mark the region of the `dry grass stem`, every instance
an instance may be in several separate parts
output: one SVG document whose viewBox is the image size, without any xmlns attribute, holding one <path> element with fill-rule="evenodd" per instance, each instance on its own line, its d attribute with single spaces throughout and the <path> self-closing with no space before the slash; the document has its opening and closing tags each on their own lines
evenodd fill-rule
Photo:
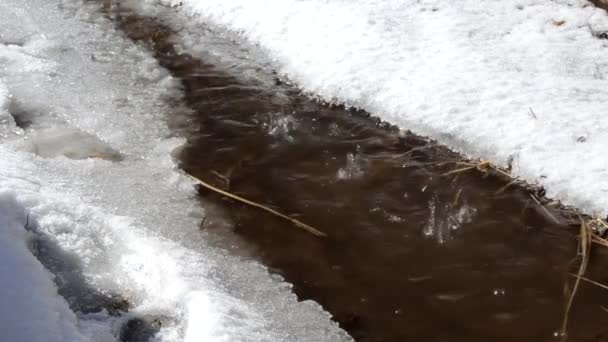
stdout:
<svg viewBox="0 0 608 342">
<path fill-rule="evenodd" d="M 230 181 L 229 177 L 226 176 L 214 170 L 211 170 L 211 173 L 223 181 L 224 181 L 227 187 L 230 188 Z"/>
<path fill-rule="evenodd" d="M 492 166 L 494 170 L 495 171 L 499 173 L 508 178 L 512 178 L 513 176 L 509 173 L 505 171 L 502 170 L 502 169 L 494 167 L 495 166 Z"/>
<path fill-rule="evenodd" d="M 597 286 L 606 290 L 608 290 L 608 286 L 593 280 L 583 276 L 581 276 L 580 279 L 589 283 Z M 570 274 L 571 276 L 577 278 L 578 276 L 577 274 L 571 273 Z"/>
<path fill-rule="evenodd" d="M 495 192 L 495 195 L 498 195 L 503 193 L 506 189 L 515 184 L 520 181 L 518 180 L 520 179 L 514 179 L 508 183 Z"/>
<path fill-rule="evenodd" d="M 212 191 L 245 204 L 252 206 L 270 213 L 276 216 L 291 222 L 296 226 L 316 236 L 324 237 L 328 236 L 325 233 L 318 230 L 317 229 L 298 220 L 283 214 L 267 206 L 257 203 L 234 194 L 220 189 L 209 184 L 191 175 L 187 175 L 197 183 L 206 188 Z"/>
<path fill-rule="evenodd" d="M 460 165 L 464 165 L 465 167 L 453 170 L 447 172 L 442 174 L 441 176 L 446 176 L 463 172 L 470 170 L 476 169 L 483 173 L 487 173 L 490 171 L 494 171 L 500 174 L 509 178 L 513 178 L 511 174 L 497 167 L 488 161 L 481 161 L 477 163 L 467 162 L 458 162 L 454 164 Z"/>
<path fill-rule="evenodd" d="M 560 222 L 544 205 L 542 205 L 536 196 L 532 194 L 530 194 L 530 196 L 539 207 L 557 224 L 561 223 Z"/>
<path fill-rule="evenodd" d="M 466 167 L 449 171 L 449 172 L 444 173 L 440 176 L 446 176 L 463 172 L 474 169 L 477 167 L 475 166 L 468 166 L 470 167 Z"/>
<path fill-rule="evenodd" d="M 608 247 L 608 240 L 607 240 L 596 235 L 593 235 L 592 240 L 593 243 L 596 243 L 605 247 Z"/>
<path fill-rule="evenodd" d="M 591 223 L 596 225 L 601 226 L 605 229 L 608 229 L 608 223 L 604 220 L 600 218 L 596 218 L 592 220 Z"/>
<path fill-rule="evenodd" d="M 464 189 L 460 188 L 457 193 L 453 202 L 453 205 L 454 207 L 457 206 L 458 203 L 463 190 Z"/>
<path fill-rule="evenodd" d="M 567 331 L 569 315 L 571 308 L 581 280 L 582 280 L 586 270 L 589 259 L 592 238 L 592 234 L 587 226 L 586 222 L 581 219 L 581 223 L 579 241 L 579 246 L 578 253 L 581 258 L 581 262 L 577 273 L 575 282 L 567 302 L 562 323 L 560 330 L 561 341 L 566 341 L 567 337 Z"/>
</svg>

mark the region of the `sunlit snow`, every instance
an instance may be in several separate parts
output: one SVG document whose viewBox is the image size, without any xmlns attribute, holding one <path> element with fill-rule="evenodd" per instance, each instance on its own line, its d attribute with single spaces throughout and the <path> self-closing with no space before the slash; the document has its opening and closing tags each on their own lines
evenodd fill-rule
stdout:
<svg viewBox="0 0 608 342">
<path fill-rule="evenodd" d="M 511 1 L 489 0 L 422 0 L 412 1 L 390 0 L 268 0 L 261 6 L 254 0 L 161 0 L 164 4 L 176 6 L 182 11 L 197 15 L 200 21 L 229 29 L 263 48 L 278 70 L 305 90 L 328 101 L 361 107 L 391 123 L 437 140 L 472 157 L 488 160 L 504 166 L 512 158 L 515 175 L 546 186 L 548 196 L 576 206 L 592 214 L 608 214 L 608 159 L 605 154 L 608 138 L 608 40 L 602 39 L 608 31 L 608 15 L 585 0 L 525 0 Z"/>
</svg>

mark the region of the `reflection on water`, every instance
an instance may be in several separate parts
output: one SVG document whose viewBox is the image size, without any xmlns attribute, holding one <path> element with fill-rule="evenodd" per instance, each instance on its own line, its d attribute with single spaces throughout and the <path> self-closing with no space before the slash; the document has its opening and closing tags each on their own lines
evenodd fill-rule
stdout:
<svg viewBox="0 0 608 342">
<path fill-rule="evenodd" d="M 176 53 L 169 39 L 171 31 L 152 20 L 122 13 L 116 18 L 121 28 L 133 39 L 145 42 L 153 49 L 159 61 L 183 82 L 186 103 L 192 110 L 193 127 L 188 127 L 190 143 L 181 154 L 181 165 L 187 172 L 244 196 L 291 214 L 327 233 L 329 238 L 319 239 L 265 214 L 201 190 L 201 195 L 230 211 L 236 223 L 234 231 L 259 249 L 257 257 L 294 284 L 293 290 L 301 299 L 315 299 L 335 316 L 336 320 L 359 341 L 551 341 L 563 318 L 565 273 L 575 253 L 576 240 L 570 228 L 549 221 L 524 189 L 513 187 L 501 192 L 507 181 L 473 171 L 441 176 L 447 171 L 455 169 L 460 156 L 427 140 L 388 127 L 362 112 L 324 105 L 311 101 L 286 85 L 243 84 L 230 75 L 187 55 Z M 608 304 L 607 294 L 596 288 L 583 285 L 572 310 L 570 340 L 581 340 L 602 332 L 608 317 L 600 305 Z M 204 228 L 210 232 L 227 228 L 206 224 Z"/>
</svg>

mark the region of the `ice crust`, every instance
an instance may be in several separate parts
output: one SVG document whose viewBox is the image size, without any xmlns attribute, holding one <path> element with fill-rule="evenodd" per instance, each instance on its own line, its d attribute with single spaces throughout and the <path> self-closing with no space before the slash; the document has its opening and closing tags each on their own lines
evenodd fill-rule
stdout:
<svg viewBox="0 0 608 342">
<path fill-rule="evenodd" d="M 520 0 L 516 1 L 482 0 L 451 1 L 447 0 L 269 0 L 262 2 L 243 0 L 162 0 L 162 4 L 174 6 L 208 24 L 228 29 L 262 47 L 278 71 L 304 90 L 325 100 L 363 108 L 387 121 L 439 141 L 471 157 L 489 160 L 503 167 L 512 158 L 514 175 L 546 187 L 548 196 L 580 208 L 590 214 L 603 215 L 608 214 L 608 159 L 604 151 L 608 142 L 608 40 L 599 38 L 608 33 L 608 15 L 585 0 Z"/>
<path fill-rule="evenodd" d="M 116 341 L 120 336 L 121 328 L 128 319 L 158 320 L 163 324 L 152 339 L 157 341 L 337 341 L 350 339 L 318 304 L 310 301 L 299 302 L 284 279 L 271 275 L 260 263 L 244 260 L 209 244 L 209 236 L 199 230 L 200 219 L 205 215 L 191 181 L 176 169 L 171 153 L 185 142 L 171 134 L 165 123 L 171 108 L 162 100 L 178 93 L 177 82 L 142 48 L 125 39 L 101 13 L 95 5 L 79 1 L 5 0 L 0 3 L 0 256 L 2 260 L 0 267 L 0 339 L 10 341 Z M 84 303 L 96 296 L 127 299 L 132 308 L 121 316 L 111 315 L 109 311 L 87 312 Z M 103 158 L 108 151 L 118 154 L 121 158 Z"/>
</svg>

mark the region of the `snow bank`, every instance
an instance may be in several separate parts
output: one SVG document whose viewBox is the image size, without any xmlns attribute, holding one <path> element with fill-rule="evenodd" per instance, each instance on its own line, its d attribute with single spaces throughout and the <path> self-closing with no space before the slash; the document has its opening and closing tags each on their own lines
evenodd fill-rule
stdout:
<svg viewBox="0 0 608 342">
<path fill-rule="evenodd" d="M 470 156 L 490 160 L 502 166 L 512 157 L 515 175 L 546 186 L 550 197 L 560 199 L 594 214 L 608 214 L 608 159 L 604 152 L 608 139 L 608 41 L 596 38 L 608 30 L 608 15 L 583 0 L 521 0 L 517 1 L 479 0 L 450 1 L 446 0 L 401 1 L 397 0 L 268 0 L 263 3 L 244 0 L 162 0 L 164 4 L 179 5 L 188 13 L 200 15 L 200 20 L 231 29 L 265 48 L 279 71 L 307 91 L 324 99 L 361 107 L 400 127 L 428 136 Z"/>
<path fill-rule="evenodd" d="M 75 0 L 52 2 L 41 0 L 3 0 L 0 4 L 0 171 L 0 280 L 0 329 L 2 338 L 15 341 L 114 341 L 119 339 L 126 322 L 132 318 L 148 323 L 155 341 L 321 341 L 350 339 L 315 302 L 299 302 L 281 277 L 272 277 L 261 264 L 242 260 L 210 245 L 209 238 L 198 229 L 204 214 L 190 180 L 177 172 L 170 153 L 184 142 L 172 136 L 163 119 L 170 110 L 162 99 L 177 92 L 175 82 L 148 53 L 121 36 L 94 6 Z M 114 305 L 126 312 L 117 315 Z M 121 304 L 123 298 L 130 303 L 128 308 Z"/>
<path fill-rule="evenodd" d="M 78 322 L 76 317 L 63 298 L 58 295 L 50 273 L 45 269 L 32 254 L 28 248 L 28 232 L 24 229 L 26 222 L 26 214 L 21 206 L 15 200 L 15 194 L 3 189 L 0 193 L 0 260 L 0 282 L 2 286 L 2 295 L 0 295 L 0 312 L 3 340 L 11 341 L 86 341 L 77 328 Z"/>
</svg>

